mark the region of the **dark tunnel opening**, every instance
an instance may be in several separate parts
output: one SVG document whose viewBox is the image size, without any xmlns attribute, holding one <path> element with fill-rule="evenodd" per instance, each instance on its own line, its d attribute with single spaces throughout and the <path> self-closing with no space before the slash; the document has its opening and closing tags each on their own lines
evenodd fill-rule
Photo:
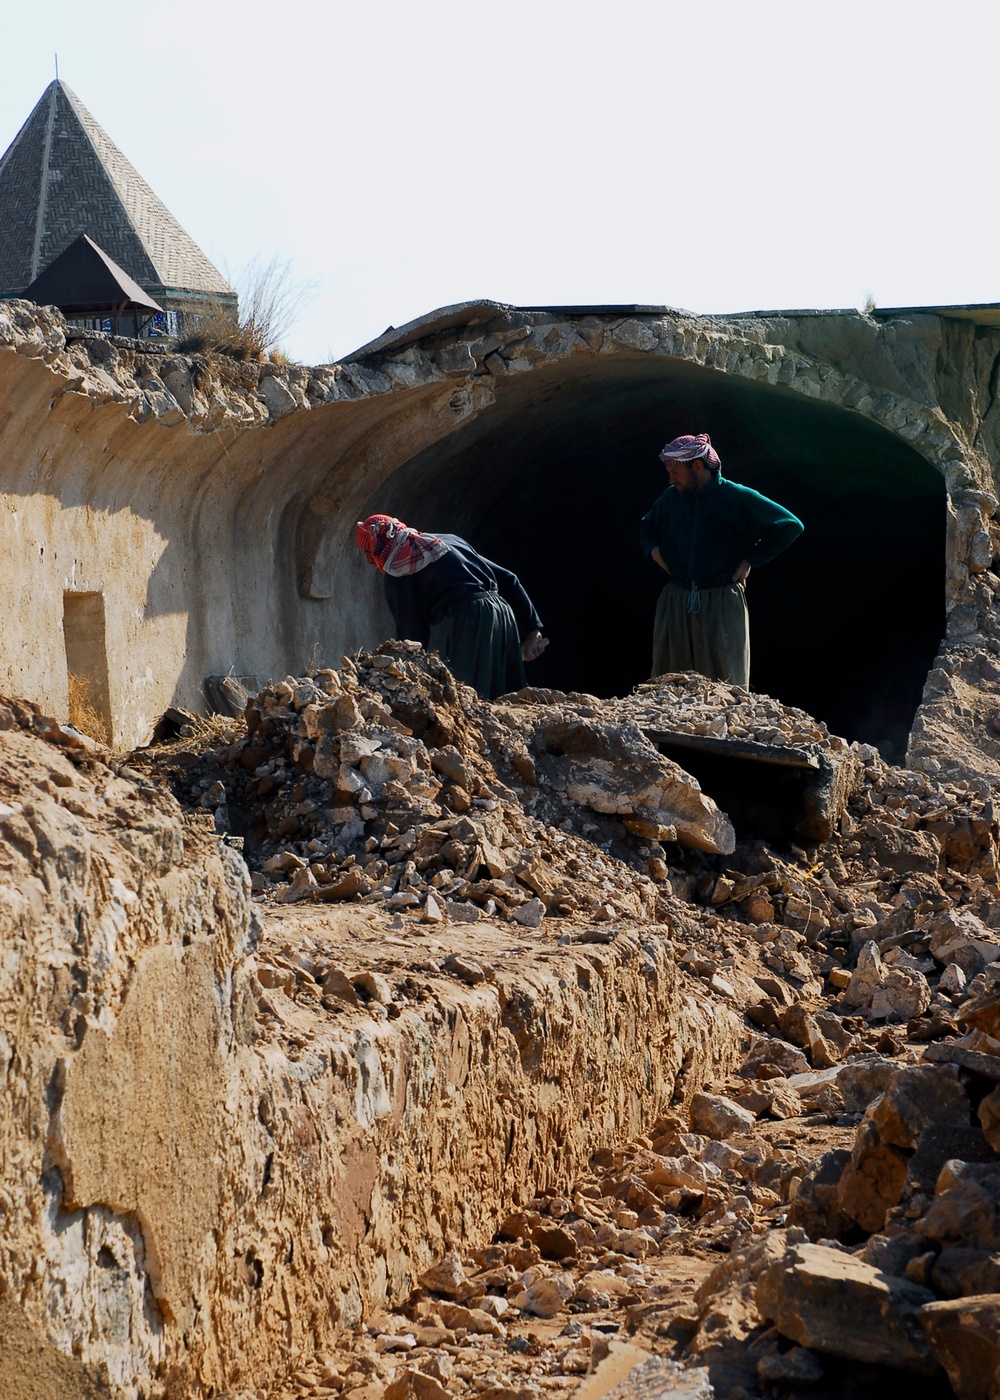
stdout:
<svg viewBox="0 0 1000 1400">
<path fill-rule="evenodd" d="M 553 365 L 497 383 L 497 406 L 398 469 L 371 504 L 423 529 L 453 531 L 519 574 L 545 622 L 551 648 L 528 668 L 529 684 L 608 695 L 625 693 L 649 674 L 652 618 L 663 575 L 639 554 L 638 520 L 668 483 L 657 451 L 676 434 L 707 430 L 722 459 L 724 474 L 781 502 L 804 520 L 805 533 L 789 550 L 750 576 L 751 687 L 809 711 L 845 737 L 877 744 L 892 759 L 901 759 L 926 675 L 944 633 L 945 491 L 942 476 L 905 442 L 854 413 L 699 367 L 648 359 L 577 366 Z"/>
</svg>

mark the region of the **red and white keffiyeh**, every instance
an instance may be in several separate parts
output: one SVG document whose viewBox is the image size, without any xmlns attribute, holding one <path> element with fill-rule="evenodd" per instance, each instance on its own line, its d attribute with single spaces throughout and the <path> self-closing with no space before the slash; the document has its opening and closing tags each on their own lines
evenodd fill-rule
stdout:
<svg viewBox="0 0 1000 1400">
<path fill-rule="evenodd" d="M 393 577 L 398 577 L 416 574 L 448 552 L 450 547 L 437 536 L 412 529 L 395 517 L 374 513 L 356 525 L 356 543 L 381 571 Z"/>
<path fill-rule="evenodd" d="M 721 468 L 721 461 L 711 444 L 708 433 L 700 433 L 695 435 L 682 435 L 668 442 L 659 454 L 661 459 L 685 461 L 704 459 L 714 469 Z"/>
</svg>

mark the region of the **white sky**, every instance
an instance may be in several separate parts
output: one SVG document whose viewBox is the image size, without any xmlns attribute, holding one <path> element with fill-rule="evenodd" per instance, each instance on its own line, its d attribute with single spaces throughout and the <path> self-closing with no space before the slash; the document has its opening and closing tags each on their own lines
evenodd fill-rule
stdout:
<svg viewBox="0 0 1000 1400">
<path fill-rule="evenodd" d="M 4 81 L 0 88 L 0 152 L 9 144 L 52 77 L 56 49 L 62 76 L 213 261 L 233 272 L 255 255 L 290 258 L 294 277 L 317 282 L 317 294 L 285 342 L 303 362 L 323 362 L 436 307 L 481 296 L 524 305 L 651 302 L 706 312 L 861 305 L 870 292 L 881 306 L 1000 300 L 996 269 L 997 182 L 993 167 L 999 8 L 960 0 L 658 0 L 416 0 L 290 0 L 48 0 L 2 7 Z"/>
</svg>

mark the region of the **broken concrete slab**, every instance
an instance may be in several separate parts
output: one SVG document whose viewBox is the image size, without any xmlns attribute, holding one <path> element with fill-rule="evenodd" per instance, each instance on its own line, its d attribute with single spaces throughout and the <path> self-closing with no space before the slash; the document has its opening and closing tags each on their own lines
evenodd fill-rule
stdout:
<svg viewBox="0 0 1000 1400">
<path fill-rule="evenodd" d="M 855 1221 L 864 1230 L 871 1232 L 882 1229 L 889 1210 L 898 1204 L 902 1197 L 908 1171 L 908 1154 L 882 1140 L 874 1123 L 868 1118 L 859 1127 L 849 1162 L 841 1174 L 837 1189 L 837 1203 L 841 1211 Z"/>
<path fill-rule="evenodd" d="M 952 1160 L 944 1165 L 937 1180 L 934 1199 L 926 1213 L 916 1222 L 916 1231 L 940 1245 L 955 1243 L 969 1247 L 991 1251 L 1000 1249 L 1000 1162 L 980 1163 Z"/>
<path fill-rule="evenodd" d="M 605 1344 L 606 1350 L 603 1358 L 596 1360 L 592 1371 L 580 1384 L 573 1393 L 573 1400 L 602 1400 L 620 1386 L 626 1390 L 622 1383 L 636 1372 L 637 1368 L 653 1359 L 648 1351 L 631 1343 L 617 1340 L 612 1340 Z"/>
<path fill-rule="evenodd" d="M 924 928 L 925 934 L 930 934 L 929 951 L 941 965 L 955 964 L 970 978 L 975 976 L 988 965 L 1000 959 L 1000 934 L 990 928 L 970 910 L 961 911 L 948 909 L 933 915 Z"/>
<path fill-rule="evenodd" d="M 823 1239 L 840 1239 L 851 1231 L 855 1222 L 840 1206 L 838 1198 L 839 1182 L 851 1159 L 851 1153 L 843 1148 L 827 1151 L 802 1177 L 788 1207 L 788 1225 L 801 1227 L 813 1242 Z"/>
<path fill-rule="evenodd" d="M 691 1126 L 693 1131 L 703 1133 L 714 1140 L 722 1140 L 738 1133 L 745 1133 L 751 1130 L 754 1124 L 754 1115 L 725 1096 L 697 1092 L 691 1100 Z"/>
<path fill-rule="evenodd" d="M 939 1064 L 950 1064 L 960 1067 L 989 1080 L 1000 1083 L 1000 1055 L 974 1050 L 963 1044 L 950 1041 L 941 1041 L 927 1045 L 923 1053 L 923 1058 L 929 1062 Z"/>
<path fill-rule="evenodd" d="M 755 1299 L 762 1316 L 775 1324 L 783 1335 L 805 1347 L 841 1357 L 931 1375 L 938 1365 L 921 1329 L 918 1310 L 935 1299 L 930 1290 L 883 1273 L 842 1251 L 818 1244 L 795 1245 L 781 1261 L 770 1266 L 760 1278 Z"/>
<path fill-rule="evenodd" d="M 917 1065 L 899 1070 L 887 1085 L 880 1099 L 871 1109 L 871 1117 L 882 1141 L 896 1147 L 911 1150 L 917 1148 L 924 1134 L 929 1130 L 949 1126 L 966 1129 L 969 1125 L 971 1108 L 968 1095 L 955 1069 L 951 1066 Z"/>
<path fill-rule="evenodd" d="M 636 819 L 675 829 L 679 842 L 713 854 L 731 854 L 736 844 L 731 822 L 701 790 L 696 780 L 658 752 L 637 726 L 626 720 L 611 724 L 575 715 L 559 715 L 549 718 L 540 716 L 531 739 L 539 754 L 537 769 L 540 783 L 577 804 L 603 814 Z"/>
<path fill-rule="evenodd" d="M 608 1400 L 659 1400 L 662 1396 L 672 1400 L 714 1400 L 715 1394 L 707 1369 L 700 1367 L 684 1368 L 670 1358 L 653 1356 L 630 1371 L 615 1388 L 607 1392 Z M 581 1386 L 574 1400 L 599 1400 L 592 1392 Z"/>
</svg>

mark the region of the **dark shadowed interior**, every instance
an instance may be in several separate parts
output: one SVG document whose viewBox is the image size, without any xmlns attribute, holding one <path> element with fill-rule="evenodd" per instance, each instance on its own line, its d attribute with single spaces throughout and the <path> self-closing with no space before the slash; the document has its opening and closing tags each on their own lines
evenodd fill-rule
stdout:
<svg viewBox="0 0 1000 1400">
<path fill-rule="evenodd" d="M 649 674 L 652 618 L 663 575 L 638 549 L 638 520 L 668 483 L 657 454 L 664 441 L 681 433 L 709 431 L 729 478 L 752 486 L 796 512 L 807 528 L 798 543 L 749 578 L 753 689 L 801 706 L 847 737 L 878 744 L 899 758 L 944 626 L 945 494 L 942 476 L 903 441 L 852 412 L 676 361 L 615 359 L 605 363 L 563 363 L 499 381 L 496 406 L 400 468 L 370 503 L 426 530 L 452 530 L 519 575 L 543 617 L 552 645 L 529 669 L 530 683 L 606 695 L 626 692 Z"/>
</svg>

